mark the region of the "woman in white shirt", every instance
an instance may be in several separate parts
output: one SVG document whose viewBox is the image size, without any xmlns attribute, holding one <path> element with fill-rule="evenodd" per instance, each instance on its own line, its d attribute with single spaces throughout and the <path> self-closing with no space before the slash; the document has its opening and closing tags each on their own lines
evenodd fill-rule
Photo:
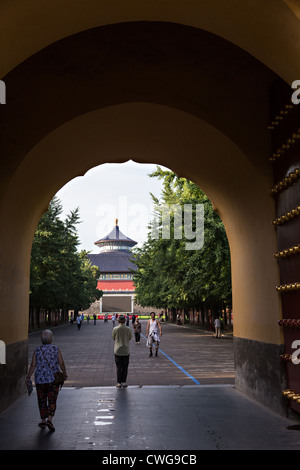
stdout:
<svg viewBox="0 0 300 470">
<path fill-rule="evenodd" d="M 148 320 L 146 335 L 147 339 L 147 343 L 149 347 L 150 353 L 149 352 L 149 357 L 153 355 L 152 352 L 153 342 L 155 345 L 156 350 L 155 352 L 155 356 L 159 355 L 158 354 L 158 350 L 160 341 L 160 336 L 162 336 L 162 332 L 161 325 L 155 318 L 155 313 L 151 311 L 151 319 Z"/>
</svg>

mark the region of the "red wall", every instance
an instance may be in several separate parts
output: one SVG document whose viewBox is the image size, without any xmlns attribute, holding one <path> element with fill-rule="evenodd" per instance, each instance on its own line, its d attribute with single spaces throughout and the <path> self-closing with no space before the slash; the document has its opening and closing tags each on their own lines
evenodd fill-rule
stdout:
<svg viewBox="0 0 300 470">
<path fill-rule="evenodd" d="M 99 280 L 98 283 L 97 288 L 103 291 L 107 290 L 112 291 L 120 291 L 118 290 L 126 291 L 126 290 L 130 291 L 134 291 L 136 289 L 132 280 L 104 280 Z"/>
</svg>

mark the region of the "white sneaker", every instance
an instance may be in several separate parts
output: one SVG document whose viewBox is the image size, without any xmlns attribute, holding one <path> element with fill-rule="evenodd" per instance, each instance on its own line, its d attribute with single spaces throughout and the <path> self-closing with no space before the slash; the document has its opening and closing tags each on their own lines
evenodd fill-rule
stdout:
<svg viewBox="0 0 300 470">
<path fill-rule="evenodd" d="M 116 386 L 117 388 L 121 388 L 121 384 L 119 383 L 117 383 Z"/>
<path fill-rule="evenodd" d="M 128 386 L 127 383 L 123 383 L 122 385 L 124 389 L 125 388 Z"/>
</svg>

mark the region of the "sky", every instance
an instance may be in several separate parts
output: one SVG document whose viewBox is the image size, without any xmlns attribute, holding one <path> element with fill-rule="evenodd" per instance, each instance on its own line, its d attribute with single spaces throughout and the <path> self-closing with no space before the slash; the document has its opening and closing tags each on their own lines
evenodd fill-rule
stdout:
<svg viewBox="0 0 300 470">
<path fill-rule="evenodd" d="M 156 165 L 146 164 L 138 164 L 130 160 L 126 163 L 118 164 L 107 163 L 91 169 L 83 176 L 77 177 L 62 187 L 56 195 L 61 201 L 63 208 L 62 218 L 78 207 L 81 223 L 77 225 L 80 243 L 78 250 L 86 250 L 92 253 L 99 253 L 99 249 L 93 243 L 108 234 L 113 228 L 117 218 L 120 231 L 125 235 L 137 242 L 139 247 L 146 240 L 148 231 L 147 227 L 148 223 L 152 218 L 153 206 L 150 192 L 159 198 L 162 190 L 162 182 L 156 178 L 151 178 L 147 176 L 156 169 Z"/>
</svg>

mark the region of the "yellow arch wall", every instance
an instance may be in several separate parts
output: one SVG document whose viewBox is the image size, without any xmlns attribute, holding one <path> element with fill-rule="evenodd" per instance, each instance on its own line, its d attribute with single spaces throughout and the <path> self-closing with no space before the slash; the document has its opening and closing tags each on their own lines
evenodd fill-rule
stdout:
<svg viewBox="0 0 300 470">
<path fill-rule="evenodd" d="M 300 42 L 299 21 L 296 15 L 295 2 L 278 0 L 267 1 L 255 0 L 229 0 L 225 2 L 218 0 L 201 1 L 197 0 L 182 0 L 178 1 L 160 0 L 115 0 L 112 4 L 111 0 L 86 0 L 82 2 L 71 0 L 26 0 L 16 0 L 12 2 L 2 2 L 0 9 L 1 26 L 0 33 L 1 52 L 0 77 L 4 76 L 17 65 L 41 49 L 58 40 L 81 31 L 103 25 L 134 21 L 164 21 L 193 26 L 216 34 L 232 42 L 251 54 L 289 83 L 300 77 L 300 64 L 298 60 L 300 53 Z"/>
<path fill-rule="evenodd" d="M 251 116 L 252 130 L 262 146 L 255 155 L 255 146 L 246 148 L 247 155 L 223 134 L 197 117 L 166 106 L 136 102 L 106 107 L 71 120 L 44 137 L 27 155 L 5 154 L 3 168 L 10 167 L 11 173 L 1 174 L 3 196 L 0 200 L 0 236 L 1 244 L 0 267 L 0 316 L 10 321 L 1 325 L 0 339 L 12 346 L 10 353 L 14 365 L 17 352 L 21 357 L 18 363 L 26 364 L 26 351 L 30 250 L 35 227 L 54 193 L 70 179 L 101 163 L 125 161 L 130 158 L 138 162 L 150 162 L 162 164 L 195 181 L 210 197 L 225 223 L 232 255 L 233 297 L 235 337 L 248 340 L 240 343 L 240 350 L 252 341 L 279 346 L 284 342 L 276 322 L 281 316 L 279 299 L 275 287 L 278 282 L 278 269 L 272 253 L 276 251 L 276 235 L 271 223 L 274 216 L 274 203 L 269 194 L 269 188 L 273 185 L 271 167 L 267 159 L 269 143 L 259 124 Z M 86 0 L 82 3 L 71 0 L 14 0 L 0 3 L 1 26 L 0 31 L 1 50 L 0 77 L 4 77 L 37 52 L 56 41 L 97 26 L 138 21 L 175 23 L 194 27 L 216 34 L 248 52 L 289 84 L 300 77 L 300 40 L 299 13 L 293 0 L 273 0 L 269 2 L 258 0 L 201 1 L 197 0 L 127 0 Z M 260 376 L 254 371 L 247 385 L 243 382 L 258 350 L 254 349 L 249 363 L 246 349 L 240 368 L 240 389 L 246 389 L 255 395 L 261 395 L 263 371 Z M 11 376 L 20 389 L 23 371 L 12 371 Z M 274 371 L 279 362 L 279 348 L 275 348 L 273 365 L 268 369 Z M 267 378 L 265 388 L 268 393 L 273 378 Z M 10 135 L 9 149 L 14 149 L 14 136 Z M 259 118 L 261 123 L 267 115 L 265 108 Z M 279 378 L 274 387 L 277 394 L 280 389 Z M 21 149 L 23 141 L 21 134 L 17 143 Z M 7 88 L 7 104 L 11 91 Z M 232 120 L 229 124 L 233 129 L 236 123 Z M 242 140 L 246 139 L 242 132 L 238 132 Z M 36 117 L 29 116 L 29 125 Z M 251 381 L 259 378 L 255 387 Z"/>
</svg>

